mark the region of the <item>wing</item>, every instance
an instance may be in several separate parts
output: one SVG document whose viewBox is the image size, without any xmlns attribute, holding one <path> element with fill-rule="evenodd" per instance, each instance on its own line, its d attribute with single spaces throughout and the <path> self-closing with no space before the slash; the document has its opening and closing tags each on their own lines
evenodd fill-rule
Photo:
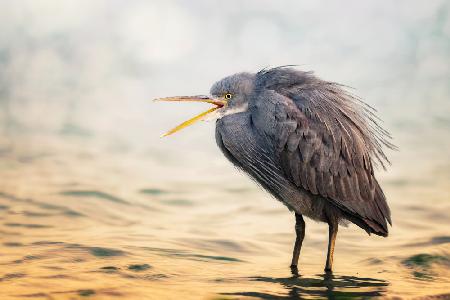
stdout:
<svg viewBox="0 0 450 300">
<path fill-rule="evenodd" d="M 386 221 L 391 223 L 390 211 L 382 190 L 374 176 L 373 167 L 373 158 L 382 164 L 388 160 L 382 150 L 381 145 L 393 146 L 387 142 L 387 133 L 376 124 L 374 113 L 358 99 L 347 93 L 337 84 L 323 81 L 308 73 L 282 68 L 278 68 L 257 73 L 257 94 L 251 99 L 250 108 L 255 128 L 272 143 L 279 164 L 285 175 L 291 182 L 315 195 L 319 195 L 329 200 L 349 215 L 362 221 L 376 234 L 386 236 L 388 232 Z"/>
<path fill-rule="evenodd" d="M 258 140 L 258 136 L 255 135 L 255 129 L 251 123 L 251 115 L 245 112 L 228 115 L 218 120 L 216 124 L 216 141 L 225 156 L 238 168 L 243 170 L 249 174 L 252 179 L 262 186 L 275 197 L 281 199 L 291 210 L 294 206 L 289 202 L 290 198 L 288 195 L 290 186 L 296 190 L 296 188 L 287 180 L 282 171 L 273 159 L 273 152 L 267 147 L 260 147 L 266 144 L 262 141 Z"/>
</svg>

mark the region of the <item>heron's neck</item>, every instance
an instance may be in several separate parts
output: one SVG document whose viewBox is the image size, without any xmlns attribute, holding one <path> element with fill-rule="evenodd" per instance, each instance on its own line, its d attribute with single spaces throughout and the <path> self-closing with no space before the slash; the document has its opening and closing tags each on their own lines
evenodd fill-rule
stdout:
<svg viewBox="0 0 450 300">
<path fill-rule="evenodd" d="M 248 103 L 244 103 L 240 105 L 235 107 L 225 107 L 221 109 L 217 110 L 217 119 L 219 119 L 225 116 L 233 114 L 238 113 L 244 112 L 248 110 Z"/>
</svg>

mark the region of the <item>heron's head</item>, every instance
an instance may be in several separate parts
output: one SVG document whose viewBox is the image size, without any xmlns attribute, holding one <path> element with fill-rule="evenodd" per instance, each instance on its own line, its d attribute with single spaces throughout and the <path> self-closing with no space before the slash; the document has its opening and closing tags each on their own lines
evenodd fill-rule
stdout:
<svg viewBox="0 0 450 300">
<path fill-rule="evenodd" d="M 216 116 L 219 118 L 225 115 L 241 112 L 247 110 L 248 106 L 248 98 L 253 91 L 255 74 L 247 73 L 238 73 L 221 79 L 212 85 L 209 96 L 202 95 L 192 96 L 180 96 L 155 99 L 161 101 L 203 102 L 212 104 L 215 106 L 208 110 L 186 121 L 164 134 L 163 136 L 167 136 L 193 124 L 194 123 L 205 118 L 209 114 L 216 112 Z"/>
<path fill-rule="evenodd" d="M 248 96 L 252 93 L 253 89 L 253 84 L 255 75 L 250 73 L 239 73 L 224 78 L 220 80 L 213 84 L 211 88 L 210 93 L 213 98 L 220 99 L 226 102 L 226 105 L 220 110 L 224 113 L 230 113 L 233 111 L 246 109 L 248 105 Z"/>
</svg>

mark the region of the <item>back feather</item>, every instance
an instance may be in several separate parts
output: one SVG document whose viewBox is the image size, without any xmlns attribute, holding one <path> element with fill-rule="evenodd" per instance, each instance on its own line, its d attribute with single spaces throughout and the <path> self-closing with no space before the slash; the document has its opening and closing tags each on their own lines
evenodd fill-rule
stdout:
<svg viewBox="0 0 450 300">
<path fill-rule="evenodd" d="M 391 224 L 390 211 L 383 192 L 374 176 L 373 164 L 379 163 L 384 169 L 390 163 L 382 148 L 396 149 L 389 141 L 392 136 L 378 124 L 379 120 L 374 109 L 357 97 L 346 91 L 342 85 L 332 82 L 324 81 L 314 76 L 312 72 L 304 72 L 284 67 L 259 71 L 256 76 L 255 96 L 250 104 L 254 111 L 258 109 L 257 102 L 273 97 L 277 97 L 275 117 L 277 121 L 276 136 L 271 137 L 275 142 L 280 154 L 279 161 L 286 176 L 297 186 L 328 199 L 347 215 L 348 219 L 369 232 L 384 236 L 388 234 L 386 220 Z"/>
</svg>

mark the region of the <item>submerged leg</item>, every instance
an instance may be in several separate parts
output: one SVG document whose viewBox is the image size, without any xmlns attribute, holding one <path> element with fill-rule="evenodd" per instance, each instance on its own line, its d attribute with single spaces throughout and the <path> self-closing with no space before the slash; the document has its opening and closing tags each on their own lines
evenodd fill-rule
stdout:
<svg viewBox="0 0 450 300">
<path fill-rule="evenodd" d="M 305 235 L 305 223 L 301 214 L 299 214 L 295 213 L 296 221 L 295 229 L 296 233 L 296 239 L 294 247 L 292 260 L 291 265 L 291 270 L 296 271 L 303 240 Z"/>
<path fill-rule="evenodd" d="M 326 264 L 325 268 L 325 272 L 332 272 L 333 258 L 335 243 L 336 238 L 338 229 L 338 224 L 334 222 L 329 222 L 329 237 L 328 250 Z"/>
</svg>

